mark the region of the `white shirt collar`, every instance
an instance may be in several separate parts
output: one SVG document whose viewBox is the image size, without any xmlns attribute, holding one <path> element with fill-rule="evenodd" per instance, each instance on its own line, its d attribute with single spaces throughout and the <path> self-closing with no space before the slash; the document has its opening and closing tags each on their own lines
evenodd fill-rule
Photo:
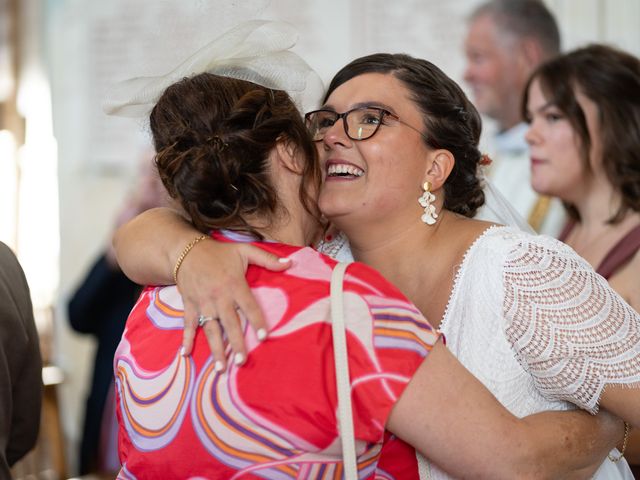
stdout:
<svg viewBox="0 0 640 480">
<path fill-rule="evenodd" d="M 528 151 L 528 145 L 525 139 L 525 136 L 528 126 L 524 121 L 507 130 L 496 134 L 494 140 L 494 145 L 498 156 L 503 153 L 516 154 L 521 154 Z"/>
</svg>

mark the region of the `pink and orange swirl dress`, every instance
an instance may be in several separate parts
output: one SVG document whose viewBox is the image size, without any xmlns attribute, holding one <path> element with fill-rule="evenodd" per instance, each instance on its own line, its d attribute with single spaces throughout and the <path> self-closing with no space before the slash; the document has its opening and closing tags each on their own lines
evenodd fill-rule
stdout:
<svg viewBox="0 0 640 480">
<path fill-rule="evenodd" d="M 247 479 L 337 479 L 342 477 L 341 448 L 337 428 L 337 400 L 332 342 L 329 288 L 334 260 L 311 249 L 267 242 L 255 242 L 259 247 L 292 260 L 292 267 L 281 273 L 250 266 L 247 280 L 265 315 L 270 331 L 267 341 L 259 342 L 243 319 L 249 357 L 244 367 L 230 366 L 225 373 L 216 372 L 204 332 L 198 331 L 191 357 L 180 356 L 183 323 L 183 303 L 176 286 L 146 287 L 131 313 L 114 361 L 117 392 L 121 470 L 118 478 Z M 389 412 L 439 336 L 412 304 L 376 271 L 356 262 L 348 267 L 344 285 L 344 300 L 359 474 L 360 479 L 418 479 L 414 449 L 384 430 Z M 226 241 L 247 241 L 246 236 L 217 232 L 213 236 Z"/>
</svg>

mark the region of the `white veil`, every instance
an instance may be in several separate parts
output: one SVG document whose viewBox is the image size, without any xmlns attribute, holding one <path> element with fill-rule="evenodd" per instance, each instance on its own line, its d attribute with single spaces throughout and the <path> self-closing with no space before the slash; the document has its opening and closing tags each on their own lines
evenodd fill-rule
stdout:
<svg viewBox="0 0 640 480">
<path fill-rule="evenodd" d="M 493 184 L 484 174 L 481 178 L 484 185 L 485 203 L 478 211 L 474 217 L 476 219 L 489 221 L 508 226 L 515 227 L 525 232 L 533 234 L 537 233 L 533 229 L 527 222 L 515 209 L 503 194 L 499 192 Z"/>
<path fill-rule="evenodd" d="M 315 71 L 300 57 L 290 50 L 297 42 L 298 34 L 292 25 L 279 21 L 252 20 L 240 24 L 224 33 L 203 47 L 170 72 L 162 76 L 134 78 L 117 83 L 103 104 L 103 109 L 107 114 L 128 117 L 142 117 L 148 115 L 155 104 L 166 88 L 183 78 L 206 72 L 223 76 L 249 81 L 269 88 L 287 91 L 302 113 L 315 108 L 323 93 L 323 83 Z"/>
</svg>

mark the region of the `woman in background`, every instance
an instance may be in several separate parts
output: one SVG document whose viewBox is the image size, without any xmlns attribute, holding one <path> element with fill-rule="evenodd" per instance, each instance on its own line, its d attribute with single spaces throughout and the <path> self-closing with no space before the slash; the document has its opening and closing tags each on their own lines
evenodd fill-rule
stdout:
<svg viewBox="0 0 640 480">
<path fill-rule="evenodd" d="M 543 64 L 534 72 L 528 82 L 523 101 L 523 115 L 530 125 L 526 136 L 531 152 L 531 180 L 533 188 L 539 193 L 561 198 L 571 220 L 559 237 L 591 264 L 636 311 L 640 311 L 640 60 L 625 52 L 603 45 L 592 45 L 565 54 Z M 640 431 L 634 431 L 626 454 L 636 473 L 640 475 Z"/>
</svg>

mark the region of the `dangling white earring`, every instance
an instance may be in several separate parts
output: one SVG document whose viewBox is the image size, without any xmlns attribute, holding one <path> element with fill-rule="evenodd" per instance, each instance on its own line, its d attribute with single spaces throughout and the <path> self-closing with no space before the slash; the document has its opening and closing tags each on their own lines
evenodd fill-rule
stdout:
<svg viewBox="0 0 640 480">
<path fill-rule="evenodd" d="M 418 200 L 419 204 L 424 208 L 424 213 L 421 217 L 421 219 L 425 224 L 430 225 L 435 224 L 438 217 L 435 206 L 433 204 L 436 198 L 434 194 L 430 192 L 431 188 L 431 184 L 428 180 L 423 185 L 424 192 Z"/>
</svg>

